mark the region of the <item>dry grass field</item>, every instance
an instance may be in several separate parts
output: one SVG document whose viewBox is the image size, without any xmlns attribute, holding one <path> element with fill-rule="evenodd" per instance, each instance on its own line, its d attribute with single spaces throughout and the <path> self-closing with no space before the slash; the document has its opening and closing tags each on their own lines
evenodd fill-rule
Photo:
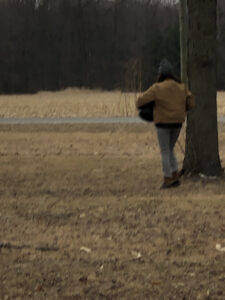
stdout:
<svg viewBox="0 0 225 300">
<path fill-rule="evenodd" d="M 119 91 L 112 92 L 92 90 L 70 88 L 63 91 L 55 92 L 41 92 L 31 95 L 0 95 L 0 117 L 94 117 L 103 116 L 107 117 L 118 116 L 135 116 L 137 113 L 135 107 L 135 100 L 138 94 L 130 93 L 122 93 Z M 225 116 L 225 92 L 218 92 L 218 116 Z"/>
<path fill-rule="evenodd" d="M 151 299 L 155 300 L 174 299 L 200 299 L 225 300 L 225 294 L 225 254 L 218 245 L 225 246 L 225 211 L 224 206 L 225 182 L 223 178 L 214 180 L 192 179 L 182 179 L 181 187 L 166 191 L 158 190 L 162 178 L 158 146 L 153 125 L 144 124 L 134 125 L 124 125 L 20 126 L 0 126 L 0 133 L 0 225 L 0 299 L 50 299 L 54 300 L 91 299 Z M 225 160 L 225 126 L 220 125 L 221 160 Z M 183 158 L 179 146 L 176 150 L 180 166 Z M 184 132 L 179 143 L 184 144 Z"/>
<path fill-rule="evenodd" d="M 222 92 L 218 92 L 217 95 L 217 105 L 218 115 L 221 116 L 225 116 L 225 92 L 221 91 Z"/>
<path fill-rule="evenodd" d="M 122 93 L 119 91 L 112 92 L 82 89 L 74 89 L 70 88 L 63 91 L 55 92 L 41 92 L 31 95 L 0 95 L 0 117 L 91 117 L 106 116 L 104 117 L 113 116 L 131 116 L 136 115 L 135 104 L 136 95 L 133 93 Z"/>
</svg>

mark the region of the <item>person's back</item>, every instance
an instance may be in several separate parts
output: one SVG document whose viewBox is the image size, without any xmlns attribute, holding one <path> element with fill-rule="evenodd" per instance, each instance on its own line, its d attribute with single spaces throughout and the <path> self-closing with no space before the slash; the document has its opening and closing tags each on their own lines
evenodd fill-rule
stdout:
<svg viewBox="0 0 225 300">
<path fill-rule="evenodd" d="M 155 90 L 155 104 L 154 117 L 155 123 L 180 123 L 184 122 L 186 114 L 186 101 L 187 93 L 184 84 L 178 82 L 172 79 L 167 79 L 160 83 L 156 83 L 154 88 Z"/>
<path fill-rule="evenodd" d="M 186 111 L 190 109 L 194 106 L 194 101 L 193 97 L 189 91 L 185 88 L 184 84 L 177 81 L 168 77 L 168 78 L 161 82 L 156 83 L 152 86 L 140 97 L 139 97 L 137 105 L 140 107 L 154 100 L 155 105 L 154 110 L 154 121 L 156 124 L 175 123 L 183 123 L 186 115 Z"/>
<path fill-rule="evenodd" d="M 182 124 L 185 120 L 186 112 L 194 107 L 194 97 L 188 89 L 174 77 L 172 65 L 166 60 L 164 60 L 160 63 L 158 75 L 159 75 L 157 83 L 152 86 L 137 99 L 137 107 L 140 109 L 145 107 L 152 103 L 154 103 L 153 119 L 156 126 L 157 132 L 162 158 L 162 162 L 164 177 L 162 188 L 167 188 L 179 185 L 179 175 L 177 161 L 174 152 L 174 148 L 181 130 Z"/>
</svg>

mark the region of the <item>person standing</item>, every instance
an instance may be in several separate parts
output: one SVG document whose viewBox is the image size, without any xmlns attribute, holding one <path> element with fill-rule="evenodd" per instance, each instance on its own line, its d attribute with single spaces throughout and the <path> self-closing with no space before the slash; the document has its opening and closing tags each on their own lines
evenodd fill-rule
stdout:
<svg viewBox="0 0 225 300">
<path fill-rule="evenodd" d="M 159 66 L 157 82 L 154 84 L 137 99 L 136 107 L 140 109 L 150 103 L 154 102 L 153 120 L 155 124 L 161 153 L 162 162 L 162 166 L 164 177 L 163 183 L 161 189 L 171 188 L 179 185 L 179 177 L 178 166 L 174 150 L 175 145 L 177 141 L 188 110 L 194 108 L 195 102 L 194 97 L 190 91 L 186 88 L 184 84 L 177 80 L 173 73 L 173 66 L 167 59 L 163 59 Z"/>
</svg>

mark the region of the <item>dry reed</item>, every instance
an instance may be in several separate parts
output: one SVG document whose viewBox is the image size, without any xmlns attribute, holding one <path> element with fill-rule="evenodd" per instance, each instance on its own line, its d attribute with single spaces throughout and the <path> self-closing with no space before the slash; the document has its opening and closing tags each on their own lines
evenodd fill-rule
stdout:
<svg viewBox="0 0 225 300">
<path fill-rule="evenodd" d="M 135 102 L 138 94 L 134 93 L 123 93 L 119 91 L 111 91 L 113 92 L 106 91 L 71 88 L 65 90 L 56 92 L 41 92 L 31 95 L 0 95 L 0 116 L 5 118 L 10 117 L 111 117 L 132 116 L 136 116 L 137 112 L 135 106 Z M 224 103 L 225 99 L 225 92 L 218 92 L 218 116 L 225 116 L 225 107 Z"/>
</svg>

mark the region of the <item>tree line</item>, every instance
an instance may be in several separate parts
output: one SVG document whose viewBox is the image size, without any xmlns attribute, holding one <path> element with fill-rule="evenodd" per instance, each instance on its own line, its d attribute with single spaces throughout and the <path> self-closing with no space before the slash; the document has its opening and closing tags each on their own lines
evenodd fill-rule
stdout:
<svg viewBox="0 0 225 300">
<path fill-rule="evenodd" d="M 72 86 L 94 88 L 131 90 L 138 89 L 144 89 L 155 81 L 159 62 L 162 58 L 166 57 L 173 62 L 176 75 L 179 76 L 180 68 L 179 19 L 177 5 L 171 5 L 155 0 L 38 0 L 0 0 L 0 93 L 27 93 L 43 90 L 57 90 Z M 225 60 L 225 5 L 221 0 L 218 9 L 218 64 L 217 81 L 218 89 L 225 89 L 225 70 L 224 66 Z"/>
</svg>

